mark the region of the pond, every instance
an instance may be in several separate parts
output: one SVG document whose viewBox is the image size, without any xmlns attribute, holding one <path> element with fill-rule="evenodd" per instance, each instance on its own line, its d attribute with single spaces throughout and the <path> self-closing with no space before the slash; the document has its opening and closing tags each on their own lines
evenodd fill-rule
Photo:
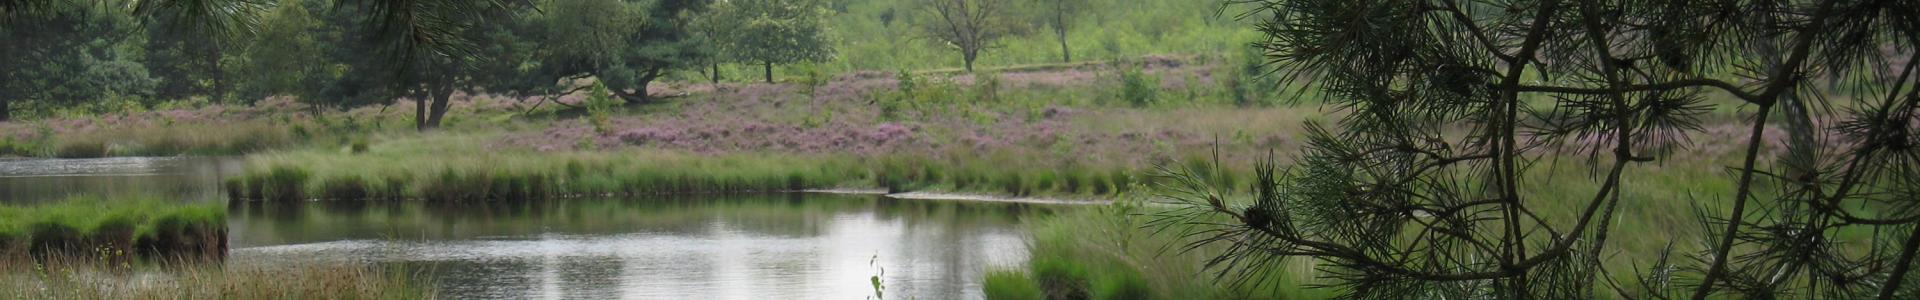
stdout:
<svg viewBox="0 0 1920 300">
<path fill-rule="evenodd" d="M 229 205 L 229 263 L 351 263 L 393 268 L 419 276 L 411 279 L 436 288 L 440 297 L 464 299 L 595 299 L 618 298 L 663 299 L 713 298 L 736 299 L 862 299 L 875 293 L 869 278 L 880 275 L 888 295 L 910 295 L 921 299 L 981 298 L 981 282 L 988 268 L 1019 266 L 1026 260 L 1028 240 L 1021 220 L 1062 208 L 1036 204 L 892 199 L 876 195 L 784 193 L 753 195 L 691 195 L 630 198 L 461 203 L 334 201 L 288 203 L 235 203 Z M 222 199 L 217 184 L 234 161 L 225 159 L 162 159 L 150 161 L 107 160 L 0 161 L 0 185 L 8 196 L 27 201 L 54 201 L 68 194 L 100 192 L 129 193 L 144 190 L 187 199 Z"/>
<path fill-rule="evenodd" d="M 0 159 L 0 203 L 33 203 L 65 199 L 75 195 L 105 196 L 140 195 L 158 196 L 187 201 L 204 201 L 225 199 L 219 183 L 226 177 L 238 175 L 243 165 L 241 159 L 221 157 L 126 157 L 122 158 L 77 159 Z"/>
</svg>

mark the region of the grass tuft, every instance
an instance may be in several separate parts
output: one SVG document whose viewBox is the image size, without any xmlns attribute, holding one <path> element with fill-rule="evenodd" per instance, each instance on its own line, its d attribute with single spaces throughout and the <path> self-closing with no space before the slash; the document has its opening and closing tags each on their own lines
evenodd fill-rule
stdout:
<svg viewBox="0 0 1920 300">
<path fill-rule="evenodd" d="M 106 253 L 137 253 L 143 258 L 214 257 L 224 256 L 226 248 L 225 206 L 217 204 L 176 204 L 147 198 L 112 200 L 76 198 L 47 204 L 24 206 L 0 206 L 0 253 L 8 254 L 0 259 L 19 259 L 23 253 L 36 257 L 61 256 L 91 256 Z"/>
</svg>

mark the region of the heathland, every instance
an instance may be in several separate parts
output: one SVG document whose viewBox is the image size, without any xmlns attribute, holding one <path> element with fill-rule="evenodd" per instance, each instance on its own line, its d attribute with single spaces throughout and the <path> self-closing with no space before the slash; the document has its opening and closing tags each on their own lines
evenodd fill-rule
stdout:
<svg viewBox="0 0 1920 300">
<path fill-rule="evenodd" d="M 1097 298 L 1148 295 L 1152 298 L 1322 298 L 1338 292 L 1305 288 L 1316 284 L 1314 263 L 1303 259 L 1286 269 L 1222 274 L 1206 267 L 1221 247 L 1187 248 L 1178 228 L 1146 228 L 1152 214 L 1168 209 L 1155 194 L 1164 169 L 1199 170 L 1214 185 L 1247 191 L 1258 158 L 1295 155 L 1312 124 L 1335 128 L 1346 107 L 1323 105 L 1316 91 L 1270 77 L 1267 59 L 1247 47 L 1261 37 L 1251 24 L 1221 13 L 1219 1 L 1156 0 L 1097 6 L 1057 36 L 1036 25 L 1007 37 L 965 71 L 960 54 L 916 34 L 902 1 L 831 1 L 834 58 L 779 66 L 721 62 L 672 73 L 641 89 L 650 101 L 621 101 L 590 91 L 531 96 L 454 90 L 439 129 L 416 130 L 422 97 L 346 105 L 283 94 L 223 102 L 203 96 L 135 99 L 124 95 L 79 105 L 36 104 L 17 106 L 19 117 L 0 123 L 0 156 L 79 158 L 116 156 L 241 155 L 248 166 L 223 184 L 230 201 L 537 201 L 556 198 L 620 195 L 858 190 L 976 194 L 1111 203 L 1027 220 L 1033 245 L 1027 266 L 1001 266 L 986 279 L 986 292 L 996 298 L 1083 296 Z M 115 266 L 93 266 L 98 277 L 51 271 L 46 258 L 12 259 L 65 251 L 60 260 L 175 255 L 212 246 L 209 226 L 224 227 L 225 207 L 78 200 L 54 206 L 0 207 L 0 287 L 55 298 L 275 298 L 292 294 L 325 298 L 413 298 L 431 294 L 373 269 L 325 266 L 301 268 L 290 281 L 259 282 L 261 271 L 246 267 L 180 270 L 182 278 L 162 284 L 124 286 L 91 282 L 121 278 Z M 1633 269 L 1665 249 L 1700 251 L 1699 213 L 1723 211 L 1735 182 L 1722 167 L 1737 165 L 1742 148 L 1722 141 L 1744 139 L 1748 105 L 1718 98 L 1700 118 L 1701 129 L 1673 139 L 1688 141 L 1660 162 L 1626 171 L 1615 231 L 1632 233 L 1608 240 L 1607 265 Z M 1601 186 L 1594 156 L 1569 149 L 1530 149 L 1552 154 L 1526 175 L 1555 178 L 1553 186 L 1523 186 L 1520 193 L 1547 203 L 1536 215 L 1554 221 L 1580 213 L 1581 202 L 1564 195 L 1589 195 Z M 1766 157 L 1777 157 L 1785 138 L 1778 128 L 1765 127 Z M 1075 62 L 1062 62 L 1061 49 L 1074 53 Z M 1224 201 L 1249 202 L 1243 195 L 1226 195 Z M 585 84 L 594 76 L 568 78 Z"/>
</svg>

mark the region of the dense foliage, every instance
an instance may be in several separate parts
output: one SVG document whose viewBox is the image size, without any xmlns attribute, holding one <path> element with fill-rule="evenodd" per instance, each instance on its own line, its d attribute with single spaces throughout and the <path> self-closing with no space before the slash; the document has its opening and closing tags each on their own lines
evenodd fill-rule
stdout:
<svg viewBox="0 0 1920 300">
<path fill-rule="evenodd" d="M 1313 127 L 1295 166 L 1285 170 L 1273 161 L 1260 162 L 1248 205 L 1228 200 L 1233 191 L 1215 187 L 1207 170 L 1167 169 L 1163 198 L 1184 208 L 1160 217 L 1162 226 L 1195 226 L 1196 245 L 1229 245 L 1212 265 L 1230 271 L 1261 272 L 1300 256 L 1318 262 L 1318 274 L 1349 299 L 1441 298 L 1542 299 L 1711 297 L 1717 295 L 1750 298 L 1909 299 L 1920 291 L 1910 271 L 1920 247 L 1920 150 L 1912 142 L 1920 138 L 1920 98 L 1914 74 L 1920 4 L 1912 1 L 1562 1 L 1558 0 L 1458 1 L 1251 0 L 1267 40 L 1257 43 L 1288 80 L 1323 92 L 1324 100 L 1347 110 L 1335 128 Z M 1697 179 L 1732 182 L 1729 194 L 1695 195 L 1728 205 L 1703 208 L 1697 219 L 1707 234 L 1694 241 L 1673 240 L 1667 253 L 1623 253 L 1610 248 L 1609 235 L 1645 233 L 1611 232 L 1623 198 L 1642 196 L 1621 175 L 1631 169 L 1656 168 L 1703 130 L 1698 119 L 1718 105 L 1736 106 L 1749 124 L 1738 141 L 1699 141 L 1705 143 L 1738 143 L 1745 153 L 1727 177 Z M 1527 170 L 1566 156 L 1587 157 L 1588 178 L 1531 177 Z M 1568 184 L 1597 186 L 1578 193 L 1531 197 L 1521 189 Z M 1633 264 L 1605 264 L 1606 258 L 1622 254 Z M 1552 213 L 1571 200 L 1573 214 Z"/>
</svg>

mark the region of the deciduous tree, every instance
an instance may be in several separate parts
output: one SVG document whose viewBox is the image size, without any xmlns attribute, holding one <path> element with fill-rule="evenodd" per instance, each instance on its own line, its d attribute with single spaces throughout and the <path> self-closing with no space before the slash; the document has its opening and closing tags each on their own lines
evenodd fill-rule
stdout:
<svg viewBox="0 0 1920 300">
<path fill-rule="evenodd" d="M 1044 21 L 1053 32 L 1059 43 L 1063 63 L 1072 63 L 1071 50 L 1068 43 L 1068 33 L 1072 25 L 1083 14 L 1087 12 L 1091 4 L 1090 0 L 1043 0 L 1046 10 Z"/>
<path fill-rule="evenodd" d="M 17 106 L 27 104 L 45 107 L 71 106 L 111 98 L 142 96 L 150 92 L 155 82 L 142 65 L 116 47 L 135 33 L 133 20 L 117 8 L 79 1 L 24 1 L 1 6 L 7 9 L 0 20 L 0 48 L 0 109 L 0 122 L 10 119 Z"/>
<path fill-rule="evenodd" d="M 965 70 L 972 73 L 974 67 L 974 63 L 982 51 L 1000 46 L 999 42 L 1002 38 L 1012 35 L 1016 26 L 1010 21 L 1009 0 L 916 0 L 926 14 L 918 21 L 922 31 L 929 40 L 954 48 L 961 54 Z"/>
<path fill-rule="evenodd" d="M 711 30 L 721 52 L 732 60 L 743 63 L 759 64 L 763 68 L 765 82 L 773 82 L 773 65 L 813 61 L 822 61 L 832 59 L 835 53 L 825 22 L 830 16 L 830 11 L 824 8 L 819 0 L 728 0 L 715 3 L 712 12 L 703 18 L 703 22 L 711 22 Z"/>
</svg>

